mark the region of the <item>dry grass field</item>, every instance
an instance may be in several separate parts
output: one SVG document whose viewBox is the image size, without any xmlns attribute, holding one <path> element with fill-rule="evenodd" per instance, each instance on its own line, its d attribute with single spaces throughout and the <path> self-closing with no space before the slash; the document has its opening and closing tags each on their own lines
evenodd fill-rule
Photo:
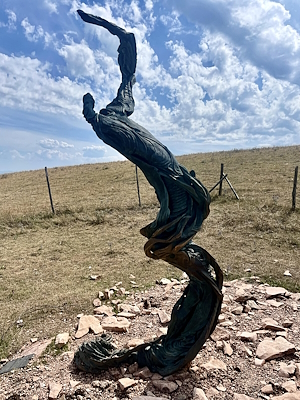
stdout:
<svg viewBox="0 0 300 400">
<path fill-rule="evenodd" d="M 100 291 L 122 280 L 124 288 L 131 289 L 132 273 L 140 291 L 152 285 L 159 278 L 181 276 L 180 272 L 164 263 L 147 259 L 143 251 L 145 240 L 139 233 L 139 229 L 152 220 L 158 211 L 158 205 L 154 191 L 139 172 L 142 207 L 138 205 L 134 165 L 127 161 L 105 164 L 84 165 L 65 168 L 54 168 L 48 170 L 56 215 L 52 215 L 49 200 L 44 170 L 0 175 L 0 342 L 0 358 L 6 356 L 33 337 L 44 338 L 74 326 L 78 312 L 91 312 L 91 303 Z M 300 263 L 300 188 L 298 188 L 296 211 L 291 212 L 293 181 L 295 166 L 300 164 L 300 145 L 291 147 L 259 149 L 189 155 L 179 157 L 179 161 L 189 169 L 194 169 L 198 177 L 209 190 L 219 180 L 220 164 L 224 162 L 224 169 L 240 197 L 240 201 L 236 200 L 227 183 L 223 183 L 223 195 L 219 198 L 217 188 L 212 193 L 211 212 L 195 240 L 215 257 L 229 279 L 249 275 L 258 275 L 263 281 L 284 286 L 293 291 L 300 291 L 299 267 Z M 95 281 L 89 279 L 90 275 L 100 275 L 100 279 Z M 15 322 L 19 319 L 23 319 L 23 326 L 18 328 Z M 283 276 L 285 270 L 289 270 L 293 277 Z"/>
</svg>

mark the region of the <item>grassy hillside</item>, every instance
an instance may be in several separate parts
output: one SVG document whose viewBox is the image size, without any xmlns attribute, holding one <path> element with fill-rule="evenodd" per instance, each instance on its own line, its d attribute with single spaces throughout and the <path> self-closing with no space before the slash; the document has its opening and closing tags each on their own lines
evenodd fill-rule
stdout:
<svg viewBox="0 0 300 400">
<path fill-rule="evenodd" d="M 91 312 L 91 302 L 99 292 L 121 280 L 127 289 L 131 288 L 132 274 L 140 289 L 146 288 L 162 277 L 180 276 L 180 272 L 161 261 L 148 260 L 142 251 L 145 240 L 139 233 L 139 229 L 154 219 L 159 208 L 154 191 L 139 172 L 142 208 L 138 204 L 134 165 L 127 161 L 105 164 L 86 165 L 48 170 L 56 214 L 52 216 L 44 170 L 0 175 L 0 312 L 0 357 L 6 355 L 33 337 L 47 337 L 74 325 L 77 313 L 86 311 Z M 200 154 L 178 157 L 179 161 L 189 169 L 194 169 L 198 177 L 209 190 L 219 179 L 221 162 L 241 200 L 236 200 L 227 183 L 223 183 L 223 195 L 219 198 L 217 189 L 212 192 L 211 212 L 195 240 L 215 257 L 229 279 L 247 275 L 257 275 L 269 283 L 283 285 L 293 291 L 300 291 L 299 263 L 300 255 L 300 187 L 298 191 L 296 212 L 291 212 L 293 181 L 295 166 L 300 164 L 300 146 Z M 15 322 L 21 318 L 24 322 L 22 328 L 17 328 Z M 101 275 L 98 281 L 89 280 L 89 275 Z M 284 270 L 289 270 L 293 277 L 283 277 Z M 252 273 L 244 272 L 250 268 Z"/>
</svg>

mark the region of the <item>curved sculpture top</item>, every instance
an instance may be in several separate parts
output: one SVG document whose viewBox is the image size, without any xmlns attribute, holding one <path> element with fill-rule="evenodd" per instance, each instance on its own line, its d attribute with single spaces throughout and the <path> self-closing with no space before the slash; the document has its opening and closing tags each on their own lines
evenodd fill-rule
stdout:
<svg viewBox="0 0 300 400">
<path fill-rule="evenodd" d="M 189 173 L 186 168 L 179 164 L 171 152 L 149 132 L 128 117 L 134 112 L 134 102 L 132 91 L 135 81 L 136 59 L 136 45 L 134 35 L 103 19 L 78 10 L 79 15 L 86 22 L 102 26 L 114 35 L 117 35 L 120 41 L 118 61 L 122 75 L 122 81 L 114 100 L 98 113 L 94 111 L 95 101 L 89 92 L 83 98 L 83 114 L 101 140 L 118 151 L 142 170 L 149 183 L 153 186 L 160 204 L 160 209 L 155 220 L 141 230 L 142 234 L 148 238 L 145 248 L 146 255 L 155 259 L 162 259 L 186 272 L 191 279 L 183 295 L 174 307 L 167 335 L 160 338 L 156 342 L 151 342 L 129 351 L 115 349 L 109 342 L 107 336 L 101 338 L 97 341 L 82 346 L 75 355 L 75 361 L 79 368 L 92 372 L 116 365 L 121 362 L 138 362 L 140 366 L 146 365 L 154 372 L 166 375 L 176 371 L 194 358 L 214 328 L 219 314 L 222 298 L 221 292 L 223 276 L 218 264 L 205 250 L 193 243 L 192 239 L 199 230 L 203 221 L 209 214 L 210 197 L 208 191 L 195 176 L 193 172 Z"/>
</svg>

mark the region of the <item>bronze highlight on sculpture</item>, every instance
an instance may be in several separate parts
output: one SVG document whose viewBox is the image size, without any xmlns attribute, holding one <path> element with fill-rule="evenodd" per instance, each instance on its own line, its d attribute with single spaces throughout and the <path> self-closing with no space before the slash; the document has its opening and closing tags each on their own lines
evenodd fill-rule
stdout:
<svg viewBox="0 0 300 400">
<path fill-rule="evenodd" d="M 118 151 L 142 170 L 149 183 L 154 187 L 160 206 L 156 219 L 140 231 L 147 239 L 144 249 L 147 256 L 154 259 L 161 259 L 186 272 L 190 280 L 183 294 L 174 306 L 167 334 L 152 342 L 146 343 L 130 350 L 116 348 L 111 342 L 110 336 L 105 334 L 93 341 L 84 343 L 75 354 L 75 363 L 79 369 L 89 372 L 96 373 L 104 369 L 126 363 L 138 362 L 140 367 L 148 366 L 150 370 L 165 376 L 171 374 L 193 360 L 216 326 L 221 307 L 223 274 L 213 257 L 206 251 L 192 241 L 209 212 L 210 197 L 208 191 L 195 176 L 194 172 L 189 173 L 186 168 L 178 163 L 171 152 L 149 132 L 128 117 L 134 112 L 134 101 L 132 91 L 135 81 L 136 59 L 136 45 L 134 35 L 103 19 L 78 10 L 80 17 L 86 22 L 104 27 L 112 34 L 118 36 L 120 41 L 118 61 L 122 75 L 122 81 L 115 99 L 97 114 L 94 110 L 94 98 L 88 93 L 83 98 L 83 113 L 85 118 L 91 125 L 99 138 Z"/>
</svg>

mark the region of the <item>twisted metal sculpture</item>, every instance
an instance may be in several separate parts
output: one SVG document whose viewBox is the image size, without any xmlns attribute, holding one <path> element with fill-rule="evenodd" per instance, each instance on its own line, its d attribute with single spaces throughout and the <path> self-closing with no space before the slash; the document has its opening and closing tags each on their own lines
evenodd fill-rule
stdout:
<svg viewBox="0 0 300 400">
<path fill-rule="evenodd" d="M 195 357 L 216 326 L 222 300 L 222 289 L 223 275 L 217 263 L 209 253 L 192 241 L 209 212 L 210 197 L 208 191 L 195 176 L 193 171 L 189 172 L 178 163 L 170 151 L 144 128 L 128 118 L 134 112 L 134 103 L 132 88 L 135 82 L 136 56 L 136 45 L 134 35 L 103 19 L 77 10 L 83 21 L 105 27 L 112 35 L 117 35 L 120 41 L 118 61 L 122 75 L 122 81 L 115 99 L 97 114 L 94 110 L 94 98 L 88 93 L 83 98 L 83 113 L 85 118 L 92 126 L 98 137 L 107 144 L 114 148 L 140 168 L 149 182 L 154 188 L 160 204 L 160 209 L 155 220 L 140 231 L 148 240 L 144 248 L 146 255 L 151 258 L 164 260 L 188 274 L 190 281 L 181 297 L 174 306 L 167 334 L 152 342 L 146 343 L 130 350 L 119 350 L 111 342 L 111 337 L 106 334 L 95 340 L 81 345 L 75 355 L 75 363 L 79 369 L 94 373 L 106 368 L 118 366 L 122 363 L 132 363 L 137 361 L 140 367 L 148 366 L 150 370 L 164 376 L 172 373 L 183 367 Z"/>
</svg>

